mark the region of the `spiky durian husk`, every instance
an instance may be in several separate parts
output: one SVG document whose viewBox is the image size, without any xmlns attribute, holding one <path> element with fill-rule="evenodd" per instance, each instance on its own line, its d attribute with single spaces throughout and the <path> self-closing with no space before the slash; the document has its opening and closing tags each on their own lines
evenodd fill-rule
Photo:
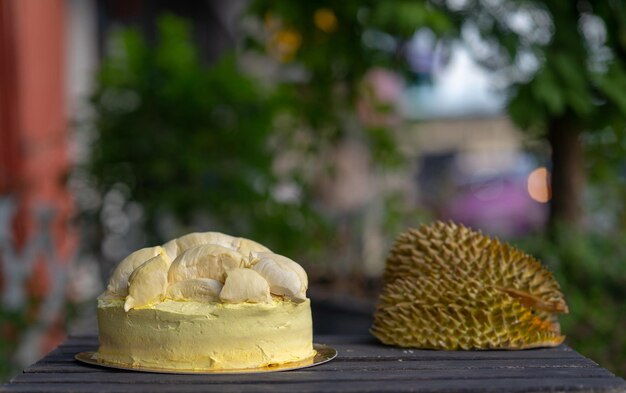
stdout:
<svg viewBox="0 0 626 393">
<path fill-rule="evenodd" d="M 559 345 L 563 340 L 555 313 L 567 312 L 567 306 L 552 274 L 536 259 L 508 245 L 458 224 L 437 222 L 417 230 L 411 229 L 399 235 L 388 257 L 383 279 L 384 286 L 375 315 L 372 333 L 384 343 L 398 346 L 439 349 L 517 349 Z"/>
</svg>

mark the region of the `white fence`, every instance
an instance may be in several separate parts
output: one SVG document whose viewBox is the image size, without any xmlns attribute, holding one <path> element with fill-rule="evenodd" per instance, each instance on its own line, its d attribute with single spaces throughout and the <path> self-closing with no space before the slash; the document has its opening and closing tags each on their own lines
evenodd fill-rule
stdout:
<svg viewBox="0 0 626 393">
<path fill-rule="evenodd" d="M 0 197 L 0 272 L 2 279 L 0 304 L 5 311 L 26 312 L 29 305 L 29 294 L 26 287 L 27 281 L 33 274 L 38 260 L 45 263 L 48 276 L 47 290 L 44 294 L 34 317 L 29 317 L 29 324 L 25 331 L 20 332 L 17 350 L 12 361 L 19 366 L 25 366 L 37 360 L 42 354 L 43 344 L 50 329 L 62 318 L 69 292 L 75 287 L 76 280 L 85 279 L 84 273 L 77 276 L 76 272 L 85 272 L 76 262 L 76 254 L 63 260 L 60 256 L 54 242 L 51 225 L 55 216 L 55 210 L 49 206 L 37 206 L 32 213 L 35 223 L 35 228 L 28 236 L 23 246 L 18 248 L 16 244 L 11 224 L 17 211 L 17 202 L 14 197 Z M 99 290 L 97 283 L 92 290 Z"/>
</svg>

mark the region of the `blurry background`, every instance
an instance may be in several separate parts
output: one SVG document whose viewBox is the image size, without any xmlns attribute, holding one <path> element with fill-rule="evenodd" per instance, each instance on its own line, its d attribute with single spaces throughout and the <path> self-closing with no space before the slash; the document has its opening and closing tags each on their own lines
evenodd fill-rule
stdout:
<svg viewBox="0 0 626 393">
<path fill-rule="evenodd" d="M 4 380 L 51 349 L 71 330 L 92 320 L 97 297 L 113 267 L 129 252 L 192 231 L 215 230 L 252 238 L 302 263 L 309 272 L 317 333 L 367 333 L 387 250 L 398 231 L 437 219 L 455 220 L 504 239 L 541 258 L 557 276 L 572 311 L 560 320 L 570 345 L 622 376 L 626 375 L 626 5 L 623 1 L 438 0 L 270 2 L 266 1 L 0 0 L 0 372 Z"/>
</svg>

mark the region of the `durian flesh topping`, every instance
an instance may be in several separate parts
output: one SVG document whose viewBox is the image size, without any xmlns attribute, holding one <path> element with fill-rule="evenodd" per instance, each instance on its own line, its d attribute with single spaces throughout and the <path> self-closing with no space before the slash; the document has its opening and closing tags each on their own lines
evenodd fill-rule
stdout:
<svg viewBox="0 0 626 393">
<path fill-rule="evenodd" d="M 568 309 L 558 284 L 550 272 L 536 259 L 504 243 L 458 224 L 437 222 L 399 234 L 388 257 L 383 278 L 384 285 L 375 314 L 371 331 L 382 343 L 407 347 L 453 350 L 460 349 L 519 349 L 559 345 L 563 341 L 556 313 L 567 313 Z"/>
<path fill-rule="evenodd" d="M 133 271 L 149 259 L 158 255 L 164 251 L 163 247 L 157 246 L 140 249 L 132 253 L 120 262 L 113 272 L 111 276 L 106 290 L 108 294 L 113 295 L 124 296 L 128 295 L 128 280 Z"/>
<path fill-rule="evenodd" d="M 258 253 L 253 255 L 252 265 L 251 269 L 257 272 L 268 282 L 271 292 L 277 295 L 287 296 L 298 303 L 306 300 L 306 291 L 308 283 L 307 276 L 303 268 L 298 264 L 289 258 L 271 253 Z"/>
<path fill-rule="evenodd" d="M 270 303 L 272 299 L 270 293 L 270 287 L 267 281 L 258 273 L 252 269 L 240 268 L 235 268 L 228 271 L 223 288 L 219 296 L 223 303 L 240 303 L 244 302 L 255 303 Z"/>
<path fill-rule="evenodd" d="M 272 295 L 285 298 L 298 303 L 305 300 L 308 283 L 306 274 L 300 265 L 288 258 L 271 252 L 267 247 L 248 239 L 235 237 L 216 232 L 192 233 L 170 241 L 163 245 L 139 250 L 126 257 L 113 272 L 106 290 L 99 298 L 111 300 L 118 299 L 124 300 L 124 308 L 127 313 L 130 309 L 151 307 L 166 300 L 235 303 L 268 303 L 272 301 Z"/>
<path fill-rule="evenodd" d="M 165 252 L 161 252 L 160 254 L 148 260 L 133 271 L 129 278 L 128 282 L 129 294 L 126 298 L 124 306 L 125 312 L 133 308 L 148 306 L 162 301 L 165 296 L 168 282 L 167 277 L 167 272 L 170 265 L 169 258 Z"/>
</svg>

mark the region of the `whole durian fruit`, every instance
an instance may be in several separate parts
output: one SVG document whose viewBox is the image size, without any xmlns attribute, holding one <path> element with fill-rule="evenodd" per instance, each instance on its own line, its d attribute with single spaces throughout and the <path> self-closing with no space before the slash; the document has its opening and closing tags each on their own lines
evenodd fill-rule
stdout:
<svg viewBox="0 0 626 393">
<path fill-rule="evenodd" d="M 519 349 L 559 345 L 563 341 L 556 313 L 567 313 L 568 309 L 558 284 L 550 272 L 536 259 L 504 243 L 458 224 L 437 222 L 430 225 L 422 225 L 419 230 L 411 229 L 399 235 L 388 257 L 383 278 L 384 285 L 376 311 L 371 332 L 385 344 L 408 347 L 453 350 L 460 349 Z"/>
</svg>

